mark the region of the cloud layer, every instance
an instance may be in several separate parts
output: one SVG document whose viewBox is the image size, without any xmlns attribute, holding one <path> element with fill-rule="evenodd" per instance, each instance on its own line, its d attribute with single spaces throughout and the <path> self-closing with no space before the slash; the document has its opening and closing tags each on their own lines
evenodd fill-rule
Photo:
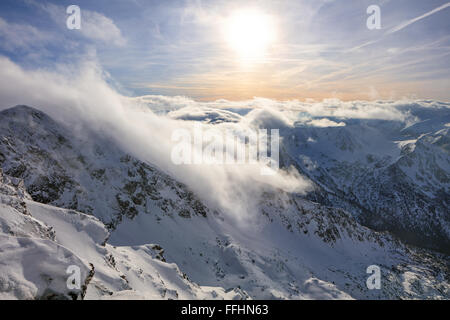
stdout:
<svg viewBox="0 0 450 320">
<path fill-rule="evenodd" d="M 334 99 L 304 102 L 296 100 L 282 101 L 260 98 L 243 101 L 218 100 L 211 102 L 198 102 L 187 97 L 147 96 L 132 98 L 121 95 L 108 84 L 111 80 L 94 61 L 88 62 L 75 66 L 60 65 L 53 71 L 38 69 L 27 70 L 5 57 L 0 56 L 0 109 L 5 109 L 22 103 L 39 109 L 72 128 L 80 135 L 88 128 L 115 140 L 124 150 L 142 160 L 155 165 L 180 181 L 185 183 L 209 204 L 239 220 L 250 220 L 258 204 L 258 200 L 264 191 L 280 189 L 290 192 L 306 192 L 311 186 L 307 179 L 301 176 L 294 169 L 280 170 L 273 176 L 261 176 L 261 169 L 265 167 L 263 163 L 231 165 L 216 164 L 206 165 L 175 165 L 170 158 L 175 143 L 171 138 L 175 130 L 183 129 L 192 132 L 198 128 L 204 131 L 214 130 L 220 134 L 231 131 L 237 137 L 246 137 L 251 130 L 264 129 L 290 129 L 300 124 L 299 129 L 304 125 L 317 127 L 344 126 L 347 119 L 378 119 L 398 121 L 407 125 L 418 120 L 410 113 L 411 108 L 435 108 L 434 101 L 353 101 L 345 102 Z M 194 147 L 193 152 L 200 153 L 201 149 Z M 257 144 L 253 140 L 247 144 Z"/>
<path fill-rule="evenodd" d="M 263 192 L 269 190 L 280 189 L 292 192 L 303 192 L 309 187 L 309 183 L 293 170 L 287 171 L 280 170 L 273 176 L 261 176 L 262 164 L 218 165 L 199 165 L 177 166 L 171 160 L 171 152 L 174 145 L 172 138 L 174 130 L 182 129 L 191 130 L 199 126 L 199 122 L 180 120 L 167 114 L 157 114 L 139 100 L 126 97 L 119 94 L 108 85 L 104 75 L 95 63 L 85 63 L 76 69 L 60 66 L 56 72 L 37 70 L 25 70 L 6 58 L 0 56 L 0 110 L 19 104 L 26 104 L 42 110 L 54 118 L 73 128 L 87 127 L 113 139 L 125 150 L 140 159 L 153 164 L 185 183 L 201 197 L 204 201 L 239 220 L 249 220 Z M 205 123 L 200 124 L 202 130 L 232 130 L 237 135 L 245 135 L 247 131 L 264 123 L 282 124 L 287 120 L 280 114 L 262 110 L 251 111 L 244 121 L 226 122 L 216 125 Z M 184 101 L 189 103 L 189 108 L 195 107 L 195 101 L 174 97 L 173 103 Z M 233 113 L 218 109 L 217 114 L 223 113 L 229 116 Z M 170 104 L 171 98 L 159 98 Z M 240 116 L 236 115 L 235 120 L 239 120 Z M 78 134 L 83 134 L 81 128 Z"/>
</svg>

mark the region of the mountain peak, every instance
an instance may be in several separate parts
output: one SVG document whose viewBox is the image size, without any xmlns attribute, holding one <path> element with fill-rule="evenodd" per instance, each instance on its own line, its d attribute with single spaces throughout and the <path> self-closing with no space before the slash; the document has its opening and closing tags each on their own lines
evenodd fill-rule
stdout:
<svg viewBox="0 0 450 320">
<path fill-rule="evenodd" d="M 43 112 L 33 107 L 26 105 L 16 105 L 16 106 L 0 111 L 0 113 L 11 113 L 11 112 L 15 113 L 19 112 L 24 113 L 40 113 L 44 114 Z"/>
<path fill-rule="evenodd" d="M 53 120 L 44 112 L 36 108 L 25 105 L 16 105 L 16 106 L 0 111 L 0 116 L 1 114 L 2 118 L 7 118 L 16 120 L 23 119 L 30 119 L 30 117 L 34 120 L 40 120 L 45 119 L 49 121 Z"/>
<path fill-rule="evenodd" d="M 25 129 L 28 127 L 35 127 L 36 125 L 46 130 L 51 128 L 55 128 L 59 126 L 51 117 L 44 112 L 36 108 L 25 105 L 16 105 L 16 106 L 0 111 L 0 123 L 6 124 L 8 126 L 19 126 Z"/>
</svg>

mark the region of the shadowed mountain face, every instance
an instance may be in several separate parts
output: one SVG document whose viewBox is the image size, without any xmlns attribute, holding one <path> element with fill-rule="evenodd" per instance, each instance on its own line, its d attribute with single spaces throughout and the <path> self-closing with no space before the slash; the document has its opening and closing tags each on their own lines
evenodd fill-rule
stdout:
<svg viewBox="0 0 450 320">
<path fill-rule="evenodd" d="M 282 131 L 283 141 L 282 158 L 284 165 L 293 164 L 316 183 L 316 190 L 305 197 L 297 194 L 268 189 L 260 200 L 254 226 L 239 226 L 219 209 L 206 204 L 186 186 L 151 164 L 130 156 L 109 139 L 97 133 L 86 131 L 81 135 L 74 130 L 56 122 L 42 112 L 25 105 L 0 112 L 0 165 L 2 169 L 0 189 L 0 230 L 10 248 L 26 248 L 34 253 L 37 246 L 49 257 L 61 244 L 73 252 L 68 261 L 55 257 L 55 265 L 70 263 L 81 264 L 86 287 L 79 292 L 65 292 L 58 283 L 49 284 L 34 281 L 35 291 L 26 291 L 30 283 L 20 280 L 24 274 L 16 273 L 7 265 L 1 273 L 16 278 L 11 287 L 20 289 L 3 294 L 9 296 L 19 292 L 28 297 L 45 297 L 49 293 L 64 297 L 107 298 L 257 298 L 266 299 L 319 298 L 449 298 L 448 257 L 440 254 L 406 245 L 389 234 L 376 232 L 361 225 L 357 220 L 380 229 L 392 230 L 402 237 L 401 230 L 407 230 L 408 222 L 417 227 L 418 233 L 410 227 L 411 234 L 421 238 L 420 230 L 438 230 L 445 238 L 446 206 L 448 162 L 447 132 L 437 131 L 430 136 L 418 134 L 417 142 L 404 142 L 397 153 L 395 140 L 382 152 L 367 145 L 363 132 L 371 132 L 382 143 L 385 136 L 394 134 L 382 130 L 383 122 L 376 126 L 362 123 L 340 128 L 314 128 L 299 126 Z M 435 208 L 436 225 L 423 223 L 425 209 L 412 214 L 400 215 L 405 207 L 392 204 L 405 194 L 429 207 L 441 188 L 444 197 Z M 418 181 L 411 183 L 410 173 L 404 168 L 411 157 L 414 166 L 436 165 L 435 173 L 422 184 L 429 188 L 420 192 Z M 382 290 L 367 290 L 366 285 L 366 267 L 374 264 L 380 266 L 385 281 Z M 434 149 L 432 161 L 421 148 L 420 143 Z M 17 241 L 17 237 L 40 238 L 26 243 Z M 36 271 L 42 274 L 52 272 L 44 265 Z M 398 231 L 388 223 L 397 220 Z M 38 241 L 49 242 L 45 250 Z M 22 260 L 16 258 L 15 265 L 20 266 Z M 439 234 L 430 232 L 430 239 Z M 377 210 L 384 207 L 392 211 Z M 437 186 L 438 176 L 442 184 Z M 370 158 L 366 153 L 372 149 Z"/>
<path fill-rule="evenodd" d="M 244 101 L 241 108 L 230 109 L 225 106 L 218 111 L 212 112 L 210 107 L 192 103 L 193 106 L 170 111 L 169 115 L 175 119 L 193 120 L 211 123 L 227 122 L 231 125 L 241 116 L 240 122 L 255 124 L 262 128 L 280 129 L 281 144 L 280 157 L 282 168 L 294 166 L 303 176 L 307 176 L 314 184 L 314 190 L 308 194 L 307 198 L 327 206 L 342 208 L 349 212 L 362 224 L 375 230 L 388 231 L 411 244 L 443 252 L 450 253 L 450 107 L 449 103 L 425 100 L 411 101 L 379 101 L 373 102 L 355 101 L 346 103 L 339 101 L 308 103 L 271 102 L 262 100 L 263 109 L 246 107 Z M 157 107 L 150 103 L 152 110 Z"/>
<path fill-rule="evenodd" d="M 36 201 L 76 210 L 97 216 L 109 226 L 114 227 L 124 216 L 132 218 L 139 212 L 148 214 L 154 206 L 161 211 L 161 215 L 177 215 L 189 217 L 193 215 L 206 216 L 208 209 L 184 186 L 150 165 L 140 161 L 121 151 L 107 138 L 91 133 L 80 139 L 73 137 L 69 131 L 38 110 L 25 106 L 17 107 L 1 112 L 0 137 L 0 162 L 6 174 L 23 179 L 32 198 Z M 166 198 L 161 194 L 169 192 L 174 197 Z"/>
<path fill-rule="evenodd" d="M 401 121 L 340 119 L 345 126 L 323 128 L 307 126 L 297 123 L 294 127 L 284 130 L 282 159 L 285 165 L 293 165 L 315 182 L 315 192 L 309 194 L 308 198 L 326 205 L 343 208 L 353 214 L 360 223 L 376 230 L 389 231 L 406 241 L 415 245 L 450 253 L 450 109 L 444 104 L 428 109 L 418 105 L 411 105 L 403 111 L 415 118 L 415 123 L 411 125 Z"/>
</svg>

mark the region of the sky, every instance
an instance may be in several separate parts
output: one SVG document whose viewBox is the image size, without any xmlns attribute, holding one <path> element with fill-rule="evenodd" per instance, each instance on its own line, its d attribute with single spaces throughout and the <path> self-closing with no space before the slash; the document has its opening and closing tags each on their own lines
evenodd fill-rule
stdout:
<svg viewBox="0 0 450 320">
<path fill-rule="evenodd" d="M 57 70 L 77 67 L 86 62 L 95 61 L 115 89 L 127 96 L 155 95 L 184 96 L 199 100 L 213 101 L 218 99 L 239 100 L 260 97 L 282 100 L 296 99 L 300 100 L 334 98 L 345 100 L 366 100 L 411 98 L 450 101 L 450 2 L 434 0 L 331 0 L 259 1 L 185 0 L 154 1 L 150 0 L 43 1 L 25 0 L 1 0 L 0 5 L 0 54 L 26 70 Z M 81 30 L 68 30 L 66 7 L 77 4 L 81 10 Z M 372 4 L 380 7 L 380 29 L 367 28 L 367 9 Z"/>
</svg>

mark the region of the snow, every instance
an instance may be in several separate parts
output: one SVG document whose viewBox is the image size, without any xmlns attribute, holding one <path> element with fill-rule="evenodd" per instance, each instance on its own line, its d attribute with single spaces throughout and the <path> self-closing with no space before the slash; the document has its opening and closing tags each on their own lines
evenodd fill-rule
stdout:
<svg viewBox="0 0 450 320">
<path fill-rule="evenodd" d="M 74 253 L 52 241 L 33 238 L 25 238 L 0 235 L 0 299 L 30 299 L 51 298 L 55 295 L 60 298 L 71 299 L 71 294 L 78 296 L 80 295 L 80 290 L 69 290 L 66 285 L 67 277 L 66 270 L 71 265 L 75 265 L 81 268 L 81 278 L 86 279 L 88 272 L 88 268 Z"/>
<path fill-rule="evenodd" d="M 157 168 L 129 156 L 110 141 L 95 135 L 88 141 L 77 140 L 70 131 L 34 109 L 19 107 L 1 114 L 20 121 L 0 121 L 1 138 L 0 151 L 6 159 L 2 166 L 14 174 L 23 162 L 28 168 L 23 174 L 24 181 L 12 178 L 0 171 L 0 298 L 9 299 L 63 298 L 108 299 L 356 299 L 449 298 L 448 268 L 444 256 L 428 251 L 407 246 L 387 233 L 379 233 L 361 225 L 349 211 L 354 208 L 337 196 L 339 190 L 355 191 L 356 200 L 369 207 L 383 198 L 372 183 L 364 190 L 365 182 L 375 179 L 386 180 L 385 169 L 397 165 L 407 183 L 420 184 L 413 177 L 420 167 L 431 165 L 449 173 L 448 158 L 437 143 L 438 137 L 448 134 L 441 129 L 434 134 L 399 138 L 398 133 L 386 132 L 387 124 L 339 120 L 347 125 L 340 127 L 286 127 L 282 134 L 294 138 L 284 145 L 287 156 L 325 191 L 334 207 L 313 202 L 298 194 L 269 190 L 257 201 L 256 216 L 239 220 L 211 205 L 206 205 L 183 185 Z M 381 266 L 384 281 L 382 290 L 368 290 L 365 284 L 367 277 L 366 268 L 373 264 Z M 82 271 L 81 279 L 87 286 L 73 292 L 66 287 L 68 265 L 78 265 Z M 231 117 L 228 112 L 205 112 L 204 121 L 237 121 L 241 116 Z M 425 180 L 437 186 L 421 193 L 435 196 L 437 188 L 448 188 L 448 183 L 438 180 L 439 174 Z M 18 133 L 14 139 L 10 135 L 10 126 Z M 180 215 L 182 209 L 188 209 L 190 216 Z M 417 225 L 422 221 L 417 217 L 413 217 Z M 404 149 L 413 143 L 415 148 Z M 362 197 L 370 194 L 370 201 Z M 414 165 L 407 166 L 411 158 Z M 183 114 L 182 110 L 171 115 Z"/>
</svg>

